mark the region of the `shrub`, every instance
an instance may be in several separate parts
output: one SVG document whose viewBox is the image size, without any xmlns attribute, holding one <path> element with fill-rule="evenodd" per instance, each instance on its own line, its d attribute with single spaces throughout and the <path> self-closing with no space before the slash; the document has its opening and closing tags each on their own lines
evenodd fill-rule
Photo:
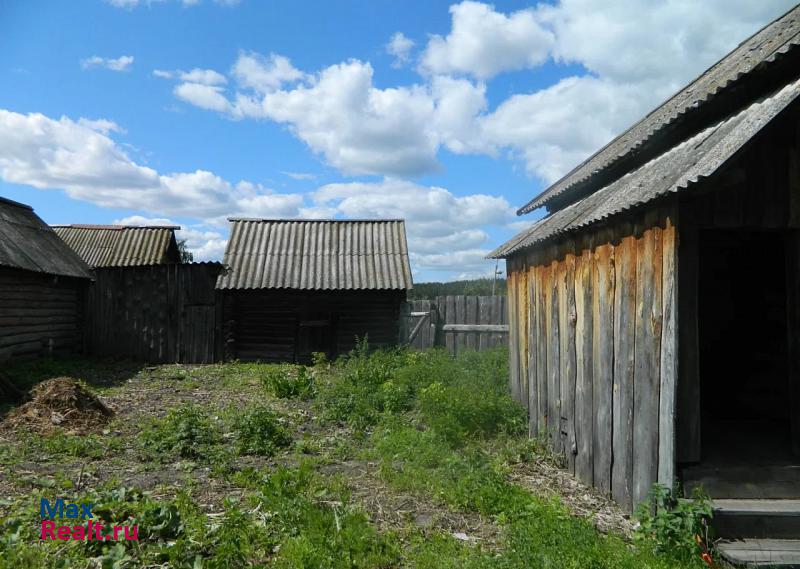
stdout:
<svg viewBox="0 0 800 569">
<path fill-rule="evenodd" d="M 691 500 L 678 497 L 673 491 L 664 486 L 657 484 L 652 488 L 647 501 L 639 505 L 635 514 L 638 520 L 637 537 L 642 546 L 650 545 L 656 553 L 663 553 L 686 562 L 696 562 L 705 551 L 705 545 L 708 541 L 708 523 L 713 513 L 710 498 L 699 488 L 695 489 Z"/>
<path fill-rule="evenodd" d="M 191 404 L 172 408 L 163 419 L 153 421 L 144 431 L 142 435 L 142 442 L 147 449 L 165 455 L 176 453 L 182 458 L 193 459 L 200 459 L 207 458 L 211 446 L 219 442 L 220 438 L 219 430 L 205 410 Z"/>
<path fill-rule="evenodd" d="M 377 423 L 384 410 L 394 410 L 407 404 L 408 395 L 402 387 L 393 383 L 395 372 L 404 365 L 407 359 L 407 352 L 400 350 L 382 350 L 370 352 L 365 341 L 361 341 L 355 350 L 338 361 L 336 366 L 326 375 L 324 383 L 319 386 L 318 401 L 324 417 L 330 420 L 343 420 L 360 431 Z"/>
<path fill-rule="evenodd" d="M 288 398 L 311 399 L 315 394 L 314 379 L 310 370 L 304 366 L 292 365 L 277 365 L 268 367 L 263 378 L 263 383 L 268 390 L 275 396 L 281 398 Z"/>
<path fill-rule="evenodd" d="M 237 449 L 240 454 L 250 454 L 266 456 L 273 456 L 278 449 L 288 446 L 292 440 L 291 436 L 280 423 L 276 414 L 271 410 L 265 407 L 254 407 L 236 415 L 234 421 L 234 427 L 237 433 Z"/>
</svg>

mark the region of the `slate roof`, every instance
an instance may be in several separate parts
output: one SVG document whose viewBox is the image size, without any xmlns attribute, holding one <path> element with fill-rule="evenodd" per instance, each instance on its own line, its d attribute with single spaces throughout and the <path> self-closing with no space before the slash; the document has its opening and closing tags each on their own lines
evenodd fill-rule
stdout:
<svg viewBox="0 0 800 569">
<path fill-rule="evenodd" d="M 175 232 L 180 226 L 133 226 L 111 225 L 76 225 L 53 225 L 54 231 L 82 258 L 92 267 L 112 267 L 165 264 L 179 261 Z"/>
<path fill-rule="evenodd" d="M 409 261 L 404 220 L 280 220 L 231 218 L 232 227 L 224 258 L 229 271 L 218 279 L 217 289 L 375 290 L 405 290 L 413 288 Z"/>
<path fill-rule="evenodd" d="M 549 204 L 557 197 L 561 201 L 580 186 L 582 193 L 592 189 L 593 182 L 615 164 L 636 154 L 645 144 L 649 144 L 685 118 L 704 112 L 709 104 L 740 87 L 751 79 L 757 83 L 756 74 L 779 62 L 791 51 L 796 56 L 800 42 L 800 4 L 743 42 L 734 50 L 688 85 L 524 206 L 517 213 L 524 214 Z"/>
<path fill-rule="evenodd" d="M 75 252 L 70 249 L 43 220 L 37 216 L 31 207 L 0 197 L 0 266 L 60 276 L 83 278 L 91 278 L 90 269 Z"/>
<path fill-rule="evenodd" d="M 490 258 L 503 258 L 514 252 L 555 236 L 596 223 L 610 216 L 627 210 L 671 193 L 690 191 L 696 183 L 714 173 L 780 113 L 800 98 L 800 79 L 775 93 L 752 104 L 738 113 L 709 127 L 637 169 L 587 197 L 549 215 L 491 253 Z"/>
</svg>

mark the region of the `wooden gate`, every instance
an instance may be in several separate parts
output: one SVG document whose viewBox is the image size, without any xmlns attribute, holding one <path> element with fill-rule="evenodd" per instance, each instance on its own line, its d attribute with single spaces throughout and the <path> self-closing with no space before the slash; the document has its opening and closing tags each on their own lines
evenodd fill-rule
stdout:
<svg viewBox="0 0 800 569">
<path fill-rule="evenodd" d="M 95 282 L 89 287 L 86 320 L 86 340 L 88 354 L 103 357 L 124 357 L 155 363 L 177 362 L 184 363 L 211 363 L 219 359 L 217 346 L 218 326 L 216 295 L 214 288 L 217 277 L 223 266 L 218 263 L 195 263 L 150 266 L 102 268 L 95 271 Z"/>
<path fill-rule="evenodd" d="M 436 297 L 434 301 L 426 300 L 409 301 L 405 304 L 402 313 L 401 340 L 411 348 L 423 350 L 435 346 L 445 346 L 453 355 L 466 349 L 477 350 L 484 350 L 508 344 L 508 326 L 506 300 L 506 296 L 471 296 L 456 295 Z"/>
</svg>

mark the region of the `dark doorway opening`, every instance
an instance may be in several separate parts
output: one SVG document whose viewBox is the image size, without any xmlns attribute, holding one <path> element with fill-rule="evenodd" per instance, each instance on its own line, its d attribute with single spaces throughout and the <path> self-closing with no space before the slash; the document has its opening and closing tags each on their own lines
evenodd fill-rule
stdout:
<svg viewBox="0 0 800 569">
<path fill-rule="evenodd" d="M 787 332 L 786 261 L 786 236 L 783 232 L 724 230 L 701 231 L 699 254 L 699 354 L 701 389 L 701 459 L 704 463 L 777 464 L 792 460 Z"/>
<path fill-rule="evenodd" d="M 327 357 L 331 359 L 335 357 L 335 327 L 336 319 L 334 314 L 327 312 L 308 312 L 298 322 L 298 338 L 296 359 L 297 363 L 308 364 L 313 363 L 313 354 L 318 352 L 325 353 Z"/>
</svg>

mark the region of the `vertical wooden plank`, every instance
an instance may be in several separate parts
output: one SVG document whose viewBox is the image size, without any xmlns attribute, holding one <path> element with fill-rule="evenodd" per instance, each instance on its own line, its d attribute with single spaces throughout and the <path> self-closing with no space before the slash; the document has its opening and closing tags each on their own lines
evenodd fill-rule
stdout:
<svg viewBox="0 0 800 569">
<path fill-rule="evenodd" d="M 529 304 L 528 273 L 527 262 L 524 262 L 520 268 L 519 274 L 521 279 L 518 285 L 518 317 L 520 321 L 519 342 L 519 351 L 520 385 L 521 400 L 527 404 L 529 396 L 528 374 L 529 354 L 530 325 L 529 316 Z"/>
<path fill-rule="evenodd" d="M 561 433 L 563 440 L 563 446 L 569 471 L 575 474 L 575 456 L 577 452 L 577 446 L 575 438 L 575 401 L 576 379 L 576 345 L 575 340 L 576 330 L 575 281 L 575 255 L 569 250 L 560 266 L 559 275 L 559 327 L 561 366 L 560 380 L 561 402 Z M 566 246 L 571 249 L 571 245 Z"/>
<path fill-rule="evenodd" d="M 608 242 L 612 236 L 610 232 L 603 231 L 598 237 L 598 242 L 604 243 L 596 248 L 594 255 L 592 277 L 592 352 L 593 413 L 594 417 L 593 442 L 594 451 L 593 460 L 593 473 L 595 487 L 608 496 L 611 492 L 613 412 L 614 310 L 615 287 L 614 248 Z"/>
<path fill-rule="evenodd" d="M 481 296 L 477 298 L 478 306 L 478 323 L 483 324 L 491 324 L 491 297 Z M 484 333 L 477 334 L 478 339 L 477 348 L 480 352 L 488 348 L 488 335 Z"/>
<path fill-rule="evenodd" d="M 548 339 L 546 323 L 546 290 L 548 285 L 545 275 L 547 268 L 540 265 L 535 268 L 535 275 L 537 294 L 535 299 L 536 311 L 536 334 L 534 339 L 537 356 L 536 383 L 538 392 L 538 417 L 539 423 L 537 431 L 540 436 L 548 433 L 548 380 L 547 353 Z"/>
<path fill-rule="evenodd" d="M 446 296 L 444 304 L 445 306 L 445 318 L 444 323 L 449 324 L 456 323 L 455 316 L 455 300 L 454 296 Z M 447 331 L 445 340 L 446 348 L 451 355 L 456 355 L 455 334 Z M 510 282 L 508 286 L 511 286 Z"/>
<path fill-rule="evenodd" d="M 466 298 L 462 295 L 455 296 L 455 302 L 456 324 L 466 324 Z M 459 354 L 463 353 L 467 345 L 466 340 L 466 334 L 462 332 L 458 332 L 455 337 L 456 339 L 456 353 Z M 515 273 L 515 280 L 516 282 L 517 276 Z M 518 284 L 515 283 L 515 289 Z"/>
<path fill-rule="evenodd" d="M 537 288 L 535 276 L 535 267 L 530 267 L 527 272 L 528 298 L 528 357 L 527 376 L 528 398 L 527 406 L 528 412 L 529 436 L 533 437 L 537 435 L 539 422 L 538 416 L 537 357 L 538 355 L 536 347 L 536 304 Z"/>
<path fill-rule="evenodd" d="M 624 510 L 630 512 L 633 508 L 632 496 L 633 456 L 633 388 L 636 299 L 636 238 L 631 236 L 632 230 L 629 224 L 622 224 L 621 233 L 628 236 L 623 238 L 615 252 L 615 263 L 614 334 L 614 350 L 613 431 L 612 496 Z"/>
<path fill-rule="evenodd" d="M 674 485 L 675 477 L 675 403 L 677 383 L 677 293 L 677 265 L 676 260 L 677 250 L 676 231 L 674 214 L 667 217 L 662 237 L 663 245 L 662 290 L 662 299 L 663 321 L 661 342 L 659 423 L 658 464 L 658 483 L 670 488 Z"/>
<path fill-rule="evenodd" d="M 576 325 L 575 332 L 576 372 L 575 411 L 575 437 L 577 445 L 577 454 L 575 458 L 575 475 L 587 485 L 593 485 L 593 387 L 592 382 L 593 360 L 592 348 L 593 344 L 592 311 L 592 251 L 587 247 L 576 260 L 575 280 L 574 284 L 575 288 Z"/>
<path fill-rule="evenodd" d="M 465 298 L 466 305 L 465 310 L 465 323 L 470 324 L 475 324 L 479 323 L 478 318 L 478 297 L 471 295 Z M 478 347 L 477 333 L 472 332 L 467 334 L 466 333 L 465 343 L 466 349 L 477 350 Z"/>
<path fill-rule="evenodd" d="M 516 401 L 520 401 L 518 356 L 519 334 L 516 315 L 516 304 L 515 300 L 517 296 L 516 292 L 517 280 L 516 268 L 509 260 L 509 267 L 512 271 L 507 274 L 508 282 L 509 312 L 509 370 L 512 395 Z"/>
<path fill-rule="evenodd" d="M 633 448 L 633 508 L 646 499 L 658 475 L 658 440 L 660 385 L 660 347 L 663 317 L 662 310 L 662 257 L 661 228 L 653 225 L 658 220 L 649 214 L 645 219 L 645 230 L 636 243 L 636 257 L 637 269 L 636 292 L 637 301 L 635 331 Z"/>
<path fill-rule="evenodd" d="M 560 424 L 560 384 L 559 379 L 560 375 L 558 309 L 558 293 L 557 262 L 553 262 L 550 266 L 545 269 L 545 290 L 546 298 L 545 302 L 546 320 L 547 356 L 546 360 L 548 372 L 547 385 L 548 397 L 547 426 L 548 432 L 552 438 L 553 449 L 557 451 L 561 447 Z"/>
<path fill-rule="evenodd" d="M 686 216 L 680 212 L 681 226 L 678 238 L 678 330 L 679 356 L 677 402 L 677 443 L 676 450 L 678 462 L 699 462 L 701 454 L 700 394 L 698 314 L 698 280 L 699 242 L 697 228 L 687 222 Z"/>
</svg>

